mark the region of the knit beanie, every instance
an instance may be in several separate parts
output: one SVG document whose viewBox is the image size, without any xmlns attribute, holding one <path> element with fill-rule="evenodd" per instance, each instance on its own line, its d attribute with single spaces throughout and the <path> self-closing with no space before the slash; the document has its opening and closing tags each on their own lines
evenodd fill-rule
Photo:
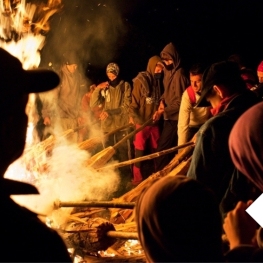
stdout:
<svg viewBox="0 0 263 263">
<path fill-rule="evenodd" d="M 263 62 L 262 60 L 258 66 L 257 71 L 262 72 L 263 72 Z"/>
<path fill-rule="evenodd" d="M 109 63 L 106 69 L 106 73 L 111 73 L 115 75 L 116 76 L 118 76 L 120 69 L 119 71 L 119 66 L 115 63 Z"/>
</svg>

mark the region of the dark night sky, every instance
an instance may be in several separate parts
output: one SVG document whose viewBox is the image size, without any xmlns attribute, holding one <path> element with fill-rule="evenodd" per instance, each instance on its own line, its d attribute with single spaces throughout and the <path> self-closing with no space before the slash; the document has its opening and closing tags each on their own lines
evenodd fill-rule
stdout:
<svg viewBox="0 0 263 263">
<path fill-rule="evenodd" d="M 234 53 L 240 53 L 247 61 L 247 65 L 255 69 L 257 65 L 263 58 L 263 41 L 260 33 L 263 29 L 263 2 L 259 0 L 245 0 L 241 1 L 233 0 L 210 1 L 184 0 L 100 0 L 61 0 L 64 6 L 62 10 L 51 18 L 51 30 L 47 35 L 46 44 L 42 52 L 42 66 L 46 66 L 51 61 L 55 66 L 59 62 L 64 51 L 70 49 L 75 50 L 82 59 L 82 64 L 87 76 L 92 78 L 95 82 L 104 81 L 105 75 L 105 68 L 108 63 L 114 61 L 120 64 L 122 76 L 129 81 L 140 71 L 146 69 L 147 62 L 150 57 L 159 53 L 166 44 L 172 41 L 179 50 L 184 65 L 186 69 L 192 64 L 198 61 L 208 64 L 224 59 Z"/>
</svg>

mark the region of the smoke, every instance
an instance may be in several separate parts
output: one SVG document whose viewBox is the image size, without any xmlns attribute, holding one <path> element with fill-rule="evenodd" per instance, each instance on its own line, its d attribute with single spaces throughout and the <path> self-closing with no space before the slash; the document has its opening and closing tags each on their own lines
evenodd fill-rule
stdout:
<svg viewBox="0 0 263 263">
<path fill-rule="evenodd" d="M 96 1 L 63 1 L 64 6 L 62 10 L 51 22 L 51 30 L 47 37 L 46 45 L 43 50 L 44 67 L 51 63 L 56 69 L 56 65 L 62 62 L 63 53 L 69 51 L 74 51 L 79 58 L 84 68 L 90 63 L 99 67 L 104 67 L 116 57 L 118 53 L 118 47 L 120 46 L 122 39 L 126 33 L 126 27 L 120 11 L 117 6 L 108 1 L 104 3 Z"/>
<path fill-rule="evenodd" d="M 15 201 L 31 210 L 43 215 L 51 217 L 54 212 L 54 203 L 58 200 L 66 202 L 70 202 L 88 200 L 109 200 L 112 193 L 116 191 L 120 182 L 120 177 L 114 170 L 108 170 L 103 172 L 99 172 L 85 165 L 85 163 L 90 157 L 88 152 L 81 150 L 75 145 L 70 145 L 64 144 L 54 148 L 51 156 L 48 161 L 48 170 L 46 173 L 36 174 L 30 177 L 22 166 L 20 160 L 10 166 L 5 176 L 12 179 L 17 179 L 28 182 L 33 182 L 41 194 L 38 195 L 12 196 Z M 67 209 L 63 213 L 63 218 L 58 220 L 65 220 L 65 215 L 70 213 L 72 209 Z"/>
</svg>

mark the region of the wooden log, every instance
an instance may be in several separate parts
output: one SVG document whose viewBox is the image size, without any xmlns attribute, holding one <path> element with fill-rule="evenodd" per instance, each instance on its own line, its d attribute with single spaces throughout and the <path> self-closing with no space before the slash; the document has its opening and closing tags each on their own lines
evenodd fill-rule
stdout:
<svg viewBox="0 0 263 263">
<path fill-rule="evenodd" d="M 97 170 L 109 169 L 122 167 L 125 166 L 139 162 L 147 160 L 150 160 L 166 154 L 168 154 L 178 150 L 194 144 L 193 142 L 188 142 L 188 143 L 180 145 L 180 146 L 173 147 L 169 149 L 158 152 L 143 156 L 144 157 L 135 158 L 131 160 L 125 161 L 123 162 L 105 166 L 98 169 Z"/>
<path fill-rule="evenodd" d="M 181 163 L 189 158 L 192 154 L 195 145 L 191 145 L 186 147 L 176 155 L 175 156 L 171 161 L 164 169 L 153 174 L 139 184 L 138 186 L 126 193 L 122 196 L 113 200 L 116 202 L 136 202 L 137 197 L 139 196 L 142 191 L 146 188 L 151 181 L 162 177 L 167 175 Z M 126 213 L 127 217 L 125 217 L 125 214 L 120 216 L 120 214 L 122 210 L 121 209 L 113 208 L 114 209 L 110 209 L 111 213 L 111 215 L 110 222 L 117 223 L 121 223 L 125 222 L 128 223 L 134 220 L 134 214 L 132 213 Z M 181 172 L 185 164 L 190 165 L 186 162 L 182 164 L 178 170 Z M 178 172 L 177 172 L 172 175 L 178 174 Z"/>
<path fill-rule="evenodd" d="M 115 231 L 114 225 L 105 219 L 101 218 L 94 218 L 88 219 L 85 223 L 79 222 L 74 222 L 66 225 L 62 228 L 56 230 L 61 234 L 65 241 L 68 247 L 71 247 L 75 249 L 81 250 L 87 253 L 95 252 L 96 254 L 100 250 L 105 250 L 116 242 L 115 238 L 107 236 L 107 231 Z"/>
<path fill-rule="evenodd" d="M 99 207 L 116 208 L 120 208 L 133 209 L 135 205 L 135 203 L 133 202 L 123 202 L 105 201 L 89 201 L 73 202 L 69 202 L 55 201 L 54 203 L 54 207 L 55 209 L 63 207 Z"/>
</svg>

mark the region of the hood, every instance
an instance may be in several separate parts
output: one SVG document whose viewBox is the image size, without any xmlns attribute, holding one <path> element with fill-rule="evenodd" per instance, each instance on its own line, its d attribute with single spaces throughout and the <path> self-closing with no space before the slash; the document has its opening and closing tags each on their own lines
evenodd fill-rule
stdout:
<svg viewBox="0 0 263 263">
<path fill-rule="evenodd" d="M 153 77 L 154 75 L 155 68 L 158 62 L 161 63 L 162 63 L 162 61 L 160 57 L 158 56 L 154 56 L 150 58 L 147 65 L 147 70 L 146 68 L 147 72 L 149 72 Z"/>
<path fill-rule="evenodd" d="M 170 44 L 167 44 L 161 52 L 161 57 L 163 53 L 169 56 L 173 61 L 173 63 L 176 71 L 179 68 L 180 64 L 181 60 L 180 62 L 180 57 L 173 43 L 168 43 Z"/>
</svg>

